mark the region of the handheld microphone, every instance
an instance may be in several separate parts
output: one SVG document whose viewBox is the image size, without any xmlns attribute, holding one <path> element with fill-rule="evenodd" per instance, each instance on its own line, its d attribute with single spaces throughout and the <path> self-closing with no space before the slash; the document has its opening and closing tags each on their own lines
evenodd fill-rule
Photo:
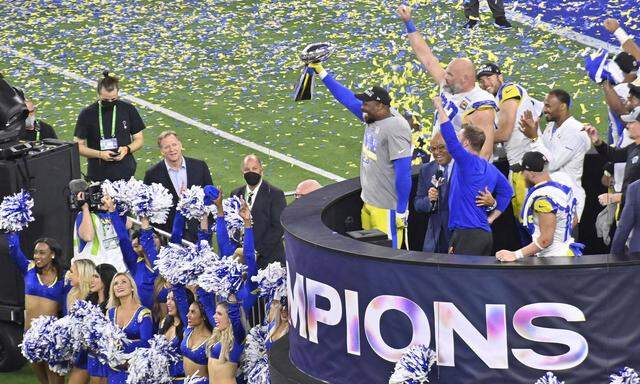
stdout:
<svg viewBox="0 0 640 384">
<path fill-rule="evenodd" d="M 441 169 L 438 169 L 435 174 L 432 178 L 431 182 L 432 186 L 438 190 L 438 196 L 439 196 L 440 190 L 441 185 L 444 183 L 443 172 Z M 439 207 L 439 197 L 438 198 L 434 201 L 432 203 L 430 213 L 433 213 L 438 211 Z"/>
</svg>

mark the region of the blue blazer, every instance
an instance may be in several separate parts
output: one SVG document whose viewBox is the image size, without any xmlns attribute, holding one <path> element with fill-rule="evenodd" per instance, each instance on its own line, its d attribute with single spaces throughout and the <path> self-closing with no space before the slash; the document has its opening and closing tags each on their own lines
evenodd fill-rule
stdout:
<svg viewBox="0 0 640 384">
<path fill-rule="evenodd" d="M 451 237 L 451 232 L 448 227 L 449 219 L 449 206 L 448 202 L 449 188 L 449 179 L 440 187 L 439 194 L 438 211 L 429 214 L 432 205 L 428 198 L 428 191 L 432 186 L 432 178 L 440 167 L 434 160 L 426 164 L 423 164 L 420 170 L 418 185 L 414 202 L 414 206 L 417 211 L 426 213 L 428 216 L 428 224 L 424 240 L 423 251 L 427 252 L 448 253 L 449 242 Z M 449 163 L 449 168 L 454 164 Z"/>
<path fill-rule="evenodd" d="M 620 218 L 618 224 L 611 247 L 611 254 L 624 255 L 625 244 L 632 230 L 633 234 L 629 242 L 629 253 L 640 252 L 640 180 L 631 183 L 627 188 L 625 195 L 625 204 Z"/>
</svg>

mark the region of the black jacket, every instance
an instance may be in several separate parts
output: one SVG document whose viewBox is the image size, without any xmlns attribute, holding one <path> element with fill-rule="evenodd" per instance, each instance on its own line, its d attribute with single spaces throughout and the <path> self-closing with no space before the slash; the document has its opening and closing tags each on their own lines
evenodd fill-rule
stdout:
<svg viewBox="0 0 640 384">
<path fill-rule="evenodd" d="M 166 167 L 165 161 L 163 159 L 148 169 L 145 174 L 144 179 L 144 184 L 159 183 L 166 187 L 172 193 L 174 206 L 171 209 L 166 223 L 157 225 L 158 228 L 171 233 L 172 226 L 175 213 L 175 206 L 179 200 L 178 191 L 175 190 Z M 207 164 L 203 161 L 196 159 L 184 157 L 186 163 L 187 179 L 187 184 L 186 188 L 196 185 L 204 187 L 206 185 L 212 185 L 212 178 Z M 198 220 L 191 220 L 186 223 L 186 227 L 184 233 L 184 239 L 193 242 L 197 240 L 197 232 L 199 225 Z"/>
<path fill-rule="evenodd" d="M 284 231 L 280 221 L 280 217 L 282 212 L 286 206 L 286 201 L 283 191 L 263 180 L 251 210 L 253 221 L 253 227 L 255 247 L 257 254 L 257 260 L 259 268 L 263 268 L 273 261 L 277 261 L 284 265 L 285 260 L 284 253 L 283 237 Z M 242 186 L 233 190 L 230 196 L 241 196 L 246 200 L 248 196 L 245 196 L 246 186 Z"/>
</svg>

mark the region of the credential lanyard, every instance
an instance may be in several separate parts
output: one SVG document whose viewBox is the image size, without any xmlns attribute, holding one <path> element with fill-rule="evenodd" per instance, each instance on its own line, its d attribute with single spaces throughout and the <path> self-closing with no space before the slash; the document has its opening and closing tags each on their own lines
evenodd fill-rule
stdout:
<svg viewBox="0 0 640 384">
<path fill-rule="evenodd" d="M 103 126 L 102 111 L 101 101 L 100 103 L 99 101 L 99 124 L 101 139 L 105 138 Z M 110 137 L 112 138 L 115 136 L 116 114 L 117 107 L 115 104 L 113 108 L 112 121 L 111 133 Z"/>
</svg>

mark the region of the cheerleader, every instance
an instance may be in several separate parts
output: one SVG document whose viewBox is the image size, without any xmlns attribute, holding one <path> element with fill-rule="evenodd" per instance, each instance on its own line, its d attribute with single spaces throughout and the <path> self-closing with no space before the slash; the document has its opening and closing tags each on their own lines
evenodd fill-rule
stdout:
<svg viewBox="0 0 640 384">
<path fill-rule="evenodd" d="M 207 344 L 208 364 L 209 382 L 212 384 L 236 384 L 236 374 L 238 367 L 238 363 L 244 349 L 243 344 L 245 336 L 245 328 L 242 323 L 240 305 L 237 301 L 234 295 L 230 295 L 228 302 L 217 303 L 214 316 L 215 323 L 215 327 Z"/>
<path fill-rule="evenodd" d="M 169 371 L 174 384 L 182 384 L 185 377 L 184 367 L 182 357 L 180 353 L 180 347 L 182 342 L 185 325 L 188 324 L 187 314 L 190 306 L 194 301 L 194 296 L 192 292 L 181 287 L 179 292 L 176 296 L 173 289 L 168 292 L 166 301 L 168 314 L 160 323 L 159 333 L 165 336 L 166 339 L 170 341 L 176 353 L 180 354 L 180 358 L 178 362 L 170 366 Z"/>
<path fill-rule="evenodd" d="M 123 330 L 130 342 L 124 345 L 124 352 L 129 353 L 140 347 L 148 347 L 148 342 L 153 334 L 153 324 L 150 310 L 142 306 L 138 294 L 136 284 L 130 274 L 126 273 L 117 273 L 114 277 L 110 289 L 110 294 L 107 313 L 109 320 Z M 126 370 L 121 367 L 109 367 L 107 378 L 108 384 L 124 384 L 128 377 Z"/>
<path fill-rule="evenodd" d="M 73 261 L 70 269 L 67 274 L 67 279 L 69 284 L 64 287 L 68 292 L 66 298 L 66 304 L 64 308 L 65 315 L 72 308 L 76 301 L 86 299 L 90 293 L 90 285 L 93 280 L 93 276 L 96 272 L 96 268 L 93 262 L 87 259 L 77 259 Z M 68 384 L 85 384 L 89 382 L 89 375 L 87 371 L 87 366 L 88 352 L 83 349 L 79 351 L 68 378 Z"/>
<path fill-rule="evenodd" d="M 287 297 L 283 296 L 278 300 L 273 300 L 271 303 L 267 320 L 269 322 L 267 331 L 268 335 L 265 344 L 266 350 L 270 350 L 273 343 L 288 333 L 289 327 L 289 317 L 288 312 Z"/>
<path fill-rule="evenodd" d="M 97 266 L 90 285 L 91 292 L 87 298 L 93 305 L 98 305 L 102 312 L 105 313 L 109 299 L 109 288 L 114 276 L 118 271 L 110 264 L 101 264 Z M 100 362 L 95 355 L 89 352 L 87 362 L 87 369 L 91 384 L 106 384 L 106 380 L 108 369 L 107 365 Z"/>
<path fill-rule="evenodd" d="M 52 316 L 57 316 L 64 300 L 64 282 L 63 278 L 64 272 L 59 263 L 62 256 L 62 248 L 56 240 L 49 238 L 41 238 L 35 241 L 33 253 L 33 261 L 29 260 L 21 250 L 19 234 L 14 232 L 10 232 L 5 234 L 9 250 L 9 255 L 24 278 L 25 304 L 24 318 L 25 322 L 24 331 L 29 330 L 33 319 L 43 315 Z M 64 384 L 64 377 L 57 375 L 50 370 L 45 362 L 36 362 L 31 364 L 39 384 Z"/>
</svg>

